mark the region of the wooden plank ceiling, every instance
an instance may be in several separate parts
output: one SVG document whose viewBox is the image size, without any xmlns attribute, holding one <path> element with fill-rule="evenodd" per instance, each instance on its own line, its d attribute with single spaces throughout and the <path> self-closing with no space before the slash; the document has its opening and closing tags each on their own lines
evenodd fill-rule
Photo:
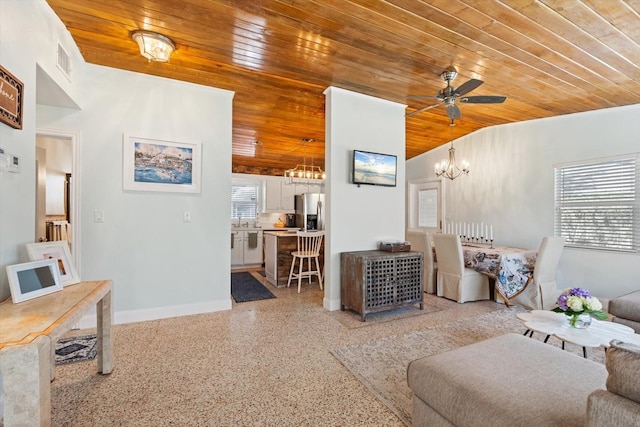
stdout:
<svg viewBox="0 0 640 427">
<path fill-rule="evenodd" d="M 407 114 L 439 101 L 407 98 L 411 95 L 435 96 L 446 85 L 439 75 L 448 66 L 456 66 L 460 74 L 452 85 L 456 87 L 472 78 L 485 81 L 468 95 L 507 95 L 503 104 L 458 104 L 462 114 L 452 129 L 443 104 L 406 119 L 406 155 L 408 159 L 483 127 L 519 121 L 640 103 L 640 0 L 188 0 L 46 0 L 71 33 L 86 62 L 232 90 L 236 93 L 233 104 L 233 170 L 239 172 L 277 174 L 304 161 L 324 167 L 324 90 L 331 85 L 408 105 Z M 141 29 L 157 32 L 171 38 L 178 45 L 169 63 L 149 63 L 141 56 L 130 32 Z M 303 144 L 300 138 L 313 138 L 315 142 Z"/>
</svg>

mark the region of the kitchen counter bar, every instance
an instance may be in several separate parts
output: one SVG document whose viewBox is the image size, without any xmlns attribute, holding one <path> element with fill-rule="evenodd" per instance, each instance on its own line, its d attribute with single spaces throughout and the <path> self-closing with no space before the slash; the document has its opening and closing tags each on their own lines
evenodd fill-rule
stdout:
<svg viewBox="0 0 640 427">
<path fill-rule="evenodd" d="M 273 230 L 265 230 L 264 234 L 274 235 L 275 236 L 279 237 L 286 236 L 284 237 L 291 236 L 296 237 L 296 231 L 299 229 L 285 229 L 287 230 L 281 229 L 275 229 Z"/>
<path fill-rule="evenodd" d="M 265 243 L 265 274 L 267 281 L 277 287 L 284 287 L 287 283 L 293 258 L 291 252 L 297 250 L 297 240 L 295 231 L 280 230 L 276 231 L 264 231 Z M 322 270 L 324 262 L 323 250 L 324 246 L 324 241 L 319 259 Z"/>
<path fill-rule="evenodd" d="M 242 227 L 232 226 L 231 231 L 265 231 L 263 232 L 272 231 L 286 231 L 290 230 L 293 232 L 300 229 L 297 227 L 259 227 L 261 226 L 255 227 Z"/>
</svg>

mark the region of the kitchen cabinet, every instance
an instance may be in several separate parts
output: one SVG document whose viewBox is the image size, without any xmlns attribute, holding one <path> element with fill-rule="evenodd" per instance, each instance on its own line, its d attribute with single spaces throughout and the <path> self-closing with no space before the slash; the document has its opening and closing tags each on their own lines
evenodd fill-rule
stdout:
<svg viewBox="0 0 640 427">
<path fill-rule="evenodd" d="M 264 235 L 265 255 L 265 276 L 268 281 L 273 284 L 277 285 L 277 271 L 278 267 L 277 262 L 277 243 L 278 237 L 272 233 L 268 232 Z"/>
<path fill-rule="evenodd" d="M 231 231 L 231 265 L 244 265 L 244 250 L 243 248 L 244 232 L 238 231 Z"/>
<path fill-rule="evenodd" d="M 296 185 L 286 185 L 282 179 L 278 178 L 279 179 L 267 179 L 265 183 L 266 185 L 266 212 L 276 212 L 293 213 L 295 210 L 294 201 L 294 197 L 296 194 Z"/>
<path fill-rule="evenodd" d="M 235 230 L 231 232 L 232 245 L 231 250 L 231 265 L 234 266 L 261 265 L 263 261 L 263 230 L 249 230 L 245 231 L 239 230 Z"/>
</svg>

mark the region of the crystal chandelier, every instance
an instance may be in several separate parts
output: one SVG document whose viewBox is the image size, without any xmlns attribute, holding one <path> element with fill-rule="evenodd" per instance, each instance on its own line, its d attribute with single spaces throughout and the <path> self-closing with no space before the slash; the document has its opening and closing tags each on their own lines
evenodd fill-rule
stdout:
<svg viewBox="0 0 640 427">
<path fill-rule="evenodd" d="M 306 143 L 311 143 L 315 141 L 314 139 L 306 138 L 301 138 L 301 140 L 305 146 L 305 152 L 302 165 L 297 165 L 293 168 L 286 170 L 284 174 L 285 184 L 289 185 L 294 184 L 302 184 L 309 185 L 313 184 L 320 185 L 324 184 L 326 176 L 325 172 L 318 166 L 313 166 L 313 156 L 311 160 L 311 165 L 306 165 Z"/>
<path fill-rule="evenodd" d="M 449 155 L 448 160 L 444 159 L 441 161 L 436 163 L 434 169 L 437 177 L 443 176 L 451 180 L 453 180 L 463 174 L 468 174 L 470 170 L 470 164 L 465 160 L 462 161 L 460 165 L 458 165 L 455 159 L 455 149 L 453 146 L 453 137 L 451 141 L 451 146 L 449 149 Z M 453 126 L 455 126 L 453 119 L 452 119 L 450 124 L 452 137 L 453 135 Z"/>
</svg>

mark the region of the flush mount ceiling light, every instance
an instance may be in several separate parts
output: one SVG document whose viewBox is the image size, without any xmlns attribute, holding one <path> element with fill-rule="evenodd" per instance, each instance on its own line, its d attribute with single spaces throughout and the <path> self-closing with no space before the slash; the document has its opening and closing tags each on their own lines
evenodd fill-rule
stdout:
<svg viewBox="0 0 640 427">
<path fill-rule="evenodd" d="M 134 31 L 131 35 L 132 39 L 139 45 L 141 55 L 151 61 L 164 62 L 168 62 L 171 54 L 175 49 L 175 44 L 168 37 L 152 32 L 139 30 L 141 31 Z"/>
</svg>

